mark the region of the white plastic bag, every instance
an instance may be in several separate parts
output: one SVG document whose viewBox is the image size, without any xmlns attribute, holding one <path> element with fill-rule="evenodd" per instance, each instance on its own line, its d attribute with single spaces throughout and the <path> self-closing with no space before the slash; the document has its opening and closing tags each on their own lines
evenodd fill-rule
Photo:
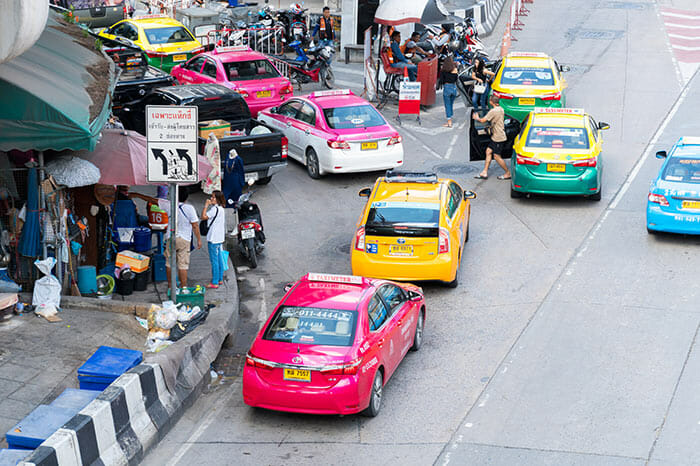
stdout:
<svg viewBox="0 0 700 466">
<path fill-rule="evenodd" d="M 155 323 L 158 328 L 166 329 L 170 329 L 177 323 L 178 315 L 178 310 L 176 306 L 170 301 L 162 303 L 164 304 L 162 308 L 157 310 L 155 316 Z"/>
<path fill-rule="evenodd" d="M 191 320 L 191 318 L 198 314 L 200 310 L 199 306 L 195 306 L 191 308 L 186 307 L 178 312 L 178 316 L 177 320 L 181 322 L 185 322 Z"/>
<path fill-rule="evenodd" d="M 55 258 L 50 257 L 43 260 L 38 260 L 34 262 L 36 266 L 45 276 L 36 281 L 34 287 L 32 302 L 33 306 L 47 305 L 51 305 L 56 308 L 60 308 L 61 293 L 61 286 L 57 278 L 50 274 L 56 262 Z"/>
</svg>

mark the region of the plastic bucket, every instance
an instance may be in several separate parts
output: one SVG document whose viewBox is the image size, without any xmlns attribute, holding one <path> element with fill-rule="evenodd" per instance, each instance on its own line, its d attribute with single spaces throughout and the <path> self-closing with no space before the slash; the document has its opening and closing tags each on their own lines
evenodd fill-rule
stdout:
<svg viewBox="0 0 700 466">
<path fill-rule="evenodd" d="M 79 266 L 77 269 L 77 275 L 78 287 L 82 295 L 83 294 L 89 294 L 97 292 L 96 269 L 94 266 Z"/>
<path fill-rule="evenodd" d="M 134 285 L 133 287 L 134 291 L 144 291 L 147 289 L 147 285 L 149 280 L 150 269 L 142 272 L 135 274 Z"/>
<path fill-rule="evenodd" d="M 130 295 L 134 292 L 134 278 L 129 279 L 125 279 L 117 278 L 116 280 L 115 293 L 125 296 Z"/>
<path fill-rule="evenodd" d="M 148 228 L 142 228 L 135 228 L 133 237 L 134 239 L 133 245 L 135 252 L 148 252 L 151 248 L 151 230 Z"/>
</svg>

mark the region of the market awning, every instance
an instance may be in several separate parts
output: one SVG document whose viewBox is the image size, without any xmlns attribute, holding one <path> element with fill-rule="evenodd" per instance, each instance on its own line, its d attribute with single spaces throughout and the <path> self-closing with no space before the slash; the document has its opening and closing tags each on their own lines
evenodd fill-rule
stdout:
<svg viewBox="0 0 700 466">
<path fill-rule="evenodd" d="M 432 24 L 452 23 L 460 21 L 460 19 L 451 15 L 441 0 L 383 0 L 379 5 L 375 13 L 374 22 L 380 24 L 397 26 L 398 25 L 411 23 Z"/>
<path fill-rule="evenodd" d="M 111 96 L 115 83 L 115 68 L 113 62 L 97 49 L 94 38 L 85 35 L 78 26 L 68 23 L 58 14 L 52 11 L 49 15 L 46 28 L 35 45 L 21 55 L 0 65 L 0 150 L 35 150 L 94 149 L 101 131 L 110 113 Z"/>
</svg>

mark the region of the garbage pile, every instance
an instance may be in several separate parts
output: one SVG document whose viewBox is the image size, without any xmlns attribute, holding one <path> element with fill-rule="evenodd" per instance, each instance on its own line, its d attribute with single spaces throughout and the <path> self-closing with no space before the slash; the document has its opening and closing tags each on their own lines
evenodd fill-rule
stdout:
<svg viewBox="0 0 700 466">
<path fill-rule="evenodd" d="M 164 301 L 161 306 L 153 304 L 149 310 L 146 323 L 148 331 L 146 346 L 148 352 L 157 352 L 167 347 L 174 342 L 180 339 L 193 330 L 207 319 L 212 304 L 202 308 L 196 305 L 192 306 L 181 303 L 176 304 L 172 301 Z"/>
</svg>

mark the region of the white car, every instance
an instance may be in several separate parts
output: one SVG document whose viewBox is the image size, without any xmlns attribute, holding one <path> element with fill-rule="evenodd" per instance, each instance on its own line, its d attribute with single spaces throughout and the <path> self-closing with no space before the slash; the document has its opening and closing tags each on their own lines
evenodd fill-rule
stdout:
<svg viewBox="0 0 700 466">
<path fill-rule="evenodd" d="M 401 136 L 371 104 L 347 90 L 332 90 L 312 93 L 308 96 L 294 97 L 279 106 L 264 110 L 259 113 L 258 119 L 283 132 L 289 141 L 289 156 L 306 165 L 309 176 L 316 179 L 325 174 L 374 171 L 390 169 L 402 166 L 404 155 Z"/>
</svg>

